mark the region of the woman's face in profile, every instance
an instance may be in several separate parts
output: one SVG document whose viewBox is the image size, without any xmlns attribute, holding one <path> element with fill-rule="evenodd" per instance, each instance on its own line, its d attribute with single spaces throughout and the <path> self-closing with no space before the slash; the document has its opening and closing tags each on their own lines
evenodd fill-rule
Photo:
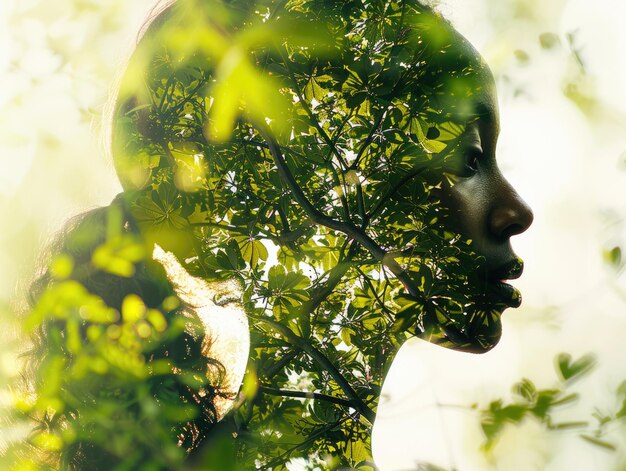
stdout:
<svg viewBox="0 0 626 471">
<path fill-rule="evenodd" d="M 459 275 L 466 278 L 460 292 L 465 291 L 467 297 L 461 313 L 444 331 L 447 346 L 478 353 L 487 351 L 497 344 L 501 335 L 500 315 L 508 307 L 518 307 L 521 303 L 521 293 L 506 281 L 521 277 L 524 262 L 513 252 L 510 240 L 512 236 L 524 232 L 532 223 L 533 215 L 531 210 L 501 173 L 496 159 L 496 147 L 500 126 L 495 82 L 491 73 L 478 54 L 458 33 L 456 46 L 461 50 L 460 61 L 454 64 L 455 70 L 471 67 L 474 72 L 465 76 L 464 92 L 447 100 L 450 115 L 460 112 L 469 115 L 456 147 L 453 167 L 437 187 L 431 192 L 441 215 L 440 222 L 443 230 L 452 232 L 451 240 L 457 235 L 466 245 L 476 264 L 467 264 L 468 271 Z M 466 65 L 463 58 L 469 58 Z M 446 74 L 445 67 L 440 73 Z"/>
<path fill-rule="evenodd" d="M 496 147 L 499 130 L 499 120 L 496 91 L 491 74 L 485 71 L 483 92 L 475 96 L 476 108 L 481 110 L 481 115 L 466 128 L 465 135 L 464 152 L 466 171 L 449 189 L 449 194 L 446 202 L 449 212 L 447 224 L 466 239 L 471 240 L 471 245 L 476 254 L 484 259 L 479 270 L 479 286 L 482 285 L 487 299 L 492 301 L 499 311 L 507 307 L 518 307 L 521 302 L 521 294 L 505 281 L 517 278 L 522 274 L 523 263 L 513 252 L 510 241 L 511 237 L 525 231 L 532 223 L 533 215 L 531 210 L 501 173 L 496 159 Z"/>
</svg>

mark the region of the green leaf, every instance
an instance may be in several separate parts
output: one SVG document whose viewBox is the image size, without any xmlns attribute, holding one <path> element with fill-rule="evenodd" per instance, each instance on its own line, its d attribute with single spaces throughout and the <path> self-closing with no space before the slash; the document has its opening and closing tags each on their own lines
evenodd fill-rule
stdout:
<svg viewBox="0 0 626 471">
<path fill-rule="evenodd" d="M 616 451 L 616 448 L 617 449 L 615 445 L 609 442 L 585 434 L 581 434 L 580 437 L 586 441 L 592 444 L 610 451 Z"/>
<path fill-rule="evenodd" d="M 521 382 L 517 383 L 513 386 L 513 392 L 523 398 L 529 402 L 535 402 L 537 394 L 536 388 L 533 382 L 525 378 Z"/>
<path fill-rule="evenodd" d="M 545 32 L 547 33 L 542 33 L 539 37 L 539 41 L 542 48 L 547 50 L 552 49 L 560 45 L 560 39 L 558 35 L 554 33 L 550 32 Z"/>
<path fill-rule="evenodd" d="M 619 269 L 622 263 L 622 252 L 620 246 L 616 246 L 611 249 L 603 251 L 603 257 L 606 263 L 610 265 L 612 268 Z"/>
<path fill-rule="evenodd" d="M 268 251 L 262 241 L 257 239 L 252 236 L 237 236 L 233 239 L 238 243 L 241 255 L 246 262 L 253 268 L 254 268 L 258 265 L 259 261 L 267 260 L 268 255 Z"/>
<path fill-rule="evenodd" d="M 592 354 L 588 354 L 584 355 L 577 360 L 573 362 L 571 355 L 567 353 L 560 353 L 556 359 L 557 367 L 561 377 L 563 380 L 568 381 L 576 379 L 590 372 L 595 366 L 597 362 L 596 357 Z"/>
<path fill-rule="evenodd" d="M 351 336 L 355 334 L 355 333 L 352 329 L 345 327 L 347 328 L 342 328 L 340 332 L 340 336 L 344 343 L 348 346 L 352 346 L 352 340 Z"/>
<path fill-rule="evenodd" d="M 563 422 L 555 424 L 551 426 L 550 425 L 550 429 L 559 430 L 563 430 L 567 429 L 578 428 L 586 427 L 590 424 L 589 423 L 585 421 L 573 421 L 569 422 Z"/>
<path fill-rule="evenodd" d="M 356 464 L 368 459 L 370 455 L 370 451 L 369 444 L 361 440 L 352 440 L 347 443 L 346 448 L 346 454 L 347 458 L 352 460 Z"/>
<path fill-rule="evenodd" d="M 142 299 L 138 296 L 134 294 L 128 294 L 124 299 L 122 303 L 122 317 L 125 323 L 133 324 L 144 318 L 147 311 L 147 309 Z"/>
<path fill-rule="evenodd" d="M 50 272 L 53 277 L 58 280 L 66 279 L 72 274 L 74 267 L 74 262 L 72 257 L 66 254 L 62 254 L 55 257 L 52 261 L 50 265 Z"/>
</svg>

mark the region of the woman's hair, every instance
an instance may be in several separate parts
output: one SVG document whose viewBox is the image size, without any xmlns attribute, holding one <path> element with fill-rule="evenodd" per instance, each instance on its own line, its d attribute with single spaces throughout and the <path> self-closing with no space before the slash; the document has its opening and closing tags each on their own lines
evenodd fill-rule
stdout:
<svg viewBox="0 0 626 471">
<path fill-rule="evenodd" d="M 115 326 L 123 326 L 127 301 L 139 298 L 149 314 L 161 311 L 167 324 L 157 345 L 149 346 L 149 338 L 145 340 L 147 348 L 138 353 L 145 358 L 148 375 L 143 380 L 154 403 L 165 414 L 173 393 L 179 403 L 192 408 L 192 413 L 179 407 L 179 416 L 161 420 L 171 443 L 191 452 L 207 436 L 217 420 L 213 399 L 224 394 L 220 389 L 220 377 L 223 373 L 223 366 L 202 354 L 203 333 L 189 319 L 181 317 L 175 295 L 161 267 L 143 256 L 132 257 L 132 276 L 95 263 L 98 251 L 120 237 L 127 237 L 137 242 L 136 250 L 140 250 L 141 241 L 134 223 L 125 210 L 124 195 L 119 195 L 109 206 L 93 209 L 70 219 L 48 245 L 42 256 L 42 271 L 32 283 L 29 292 L 30 317 L 42 309 L 49 309 L 34 327 L 30 339 L 32 348 L 25 354 L 24 386 L 28 394 L 45 394 L 56 374 L 63 374 L 55 361 L 61 357 L 66 360 L 64 369 L 71 371 L 81 360 L 79 350 L 70 348 L 69 325 L 73 315 L 82 319 L 79 335 L 85 346 L 94 339 L 89 330 L 100 326 L 101 320 L 93 320 L 81 311 L 89 309 L 92 302 L 102 300 L 108 309 L 116 313 L 109 319 L 107 333 Z M 112 469 L 125 459 L 134 459 L 107 445 L 108 439 L 100 435 L 105 431 L 122 436 L 131 429 L 106 425 L 106 421 L 146 421 L 141 406 L 142 400 L 132 388 L 137 386 L 122 373 L 95 370 L 84 375 L 68 373 L 70 379 L 63 381 L 58 396 L 65 403 L 34 414 L 35 433 L 61 433 L 69 427 L 79 438 L 63 448 L 59 457 L 55 453 L 41 457 L 43 461 L 63 469 Z M 139 462 L 153 455 L 163 443 L 148 444 L 133 440 L 131 451 L 137 455 L 133 458 Z M 97 414 L 106 414 L 107 406 L 100 407 L 99 401 L 105 402 L 111 398 L 128 404 L 106 419 Z M 75 291 L 70 296 L 84 296 L 78 305 L 72 305 L 66 296 L 53 298 L 52 304 L 46 300 L 64 286 Z M 60 259 L 72 265 L 71 273 L 59 279 L 55 265 Z M 79 311 L 55 316 L 54 312 L 68 307 Z M 112 355 L 116 352 L 96 351 L 92 361 L 103 362 L 97 354 Z M 166 370 L 156 374 L 156 367 L 166 361 L 169 366 Z M 149 436 L 158 437 L 162 430 L 147 431 Z M 184 375 L 194 374 L 199 380 L 190 382 Z M 210 383 L 205 380 L 210 364 L 212 373 Z"/>
<path fill-rule="evenodd" d="M 293 119 L 285 108 L 293 107 L 292 97 L 284 91 L 284 82 L 291 79 L 279 68 L 284 61 L 302 61 L 299 66 L 316 62 L 314 55 L 340 69 L 345 58 L 341 52 L 354 48 L 354 61 L 363 62 L 368 50 L 376 53 L 374 44 L 367 44 L 367 39 L 373 32 L 355 16 L 347 23 L 348 13 L 386 2 L 349 1 L 345 3 L 322 0 L 303 2 L 302 11 L 287 13 L 289 2 L 226 0 L 170 0 L 159 3 L 142 29 L 137 45 L 120 82 L 111 119 L 113 125 L 111 135 L 112 158 L 120 181 L 125 190 L 143 189 L 152 184 L 157 173 L 168 167 L 174 171 L 187 164 L 178 158 L 188 150 L 167 148 L 177 143 L 211 144 L 232 140 L 229 132 L 239 124 L 248 123 L 252 129 L 265 126 L 266 119 L 278 123 Z M 387 12 L 395 16 L 406 14 L 405 24 L 416 23 L 413 27 L 398 31 L 380 32 L 387 38 L 397 34 L 396 69 L 376 78 L 381 82 L 397 80 L 398 69 L 411 60 L 424 71 L 405 73 L 413 79 L 407 80 L 404 86 L 421 88 L 421 97 L 414 96 L 412 105 L 438 113 L 452 97 L 438 96 L 451 77 L 463 73 L 452 66 L 460 54 L 450 46 L 465 41 L 443 17 L 439 15 L 430 2 L 412 0 L 400 3 L 402 11 Z M 259 99 L 244 95 L 242 106 L 235 110 L 224 110 L 221 103 L 241 98 L 224 92 L 224 88 L 241 86 L 225 73 L 231 68 L 252 75 L 256 94 L 268 93 Z M 274 31 L 261 31 L 258 37 L 238 44 L 238 31 L 259 29 L 265 9 L 268 15 L 283 15 L 290 20 L 278 21 Z M 286 58 L 279 48 L 291 42 L 297 46 L 310 42 L 300 49 L 309 55 Z M 201 129 L 182 119 L 182 103 L 205 121 Z M 350 95 L 341 84 L 349 77 L 335 77 L 331 92 L 339 97 Z M 182 90 L 190 94 L 181 102 L 159 114 L 168 105 L 167 101 Z M 181 191 L 198 191 L 196 187 L 176 183 Z M 360 44 L 352 39 L 357 29 L 366 42 Z M 146 164 L 146 159 L 160 154 L 159 163 Z M 251 61 L 241 61 L 237 54 L 250 54 Z M 310 25 L 312 21 L 326 26 L 318 31 Z M 359 63 L 360 73 L 368 73 L 368 67 Z M 210 95 L 210 104 L 200 103 Z M 265 74 L 277 80 L 263 80 Z M 272 132 L 280 134 L 279 124 Z M 213 159 L 214 155 L 202 155 L 206 159 Z M 301 98 L 309 101 L 315 94 Z"/>
</svg>

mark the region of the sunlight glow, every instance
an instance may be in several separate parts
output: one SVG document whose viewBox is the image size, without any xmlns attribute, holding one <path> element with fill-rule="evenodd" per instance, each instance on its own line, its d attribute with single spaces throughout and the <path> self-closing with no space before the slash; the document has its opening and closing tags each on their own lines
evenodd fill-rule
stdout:
<svg viewBox="0 0 626 471">
<path fill-rule="evenodd" d="M 579 403 L 562 410 L 557 420 L 578 420 L 598 405 L 611 405 L 619 382 L 626 377 L 624 354 L 626 278 L 623 267 L 611 268 L 603 261 L 602 250 L 626 243 L 626 29 L 626 2 L 619 0 L 497 0 L 443 0 L 442 11 L 483 54 L 498 80 L 502 127 L 497 156 L 503 173 L 535 211 L 535 222 L 529 231 L 512 239 L 516 251 L 526 262 L 525 275 L 514 283 L 523 291 L 524 303 L 520 309 L 505 311 L 503 341 L 492 352 L 479 356 L 453 352 L 413 339 L 401 349 L 384 386 L 373 438 L 376 462 L 382 471 L 414 468 L 418 460 L 466 471 L 600 469 L 617 469 L 620 457 L 582 442 L 576 433 L 548 434 L 532 420 L 507 430 L 499 444 L 487 454 L 479 450 L 484 438 L 479 421 L 480 410 L 497 398 L 510 399 L 510 386 L 524 376 L 549 389 L 557 380 L 552 359 L 561 351 L 577 356 L 595 351 L 601 366 L 572 389 L 582 394 Z M 100 124 L 111 88 L 154 0 L 81 2 L 74 0 L 0 0 L 0 219 L 4 222 L 0 234 L 0 304 L 8 306 L 27 284 L 43 243 L 68 217 L 95 206 L 109 203 L 121 189 L 102 143 L 107 124 Z M 156 249 L 154 256 L 177 282 L 181 295 L 202 319 L 207 330 L 220 330 L 210 353 L 230 366 L 226 385 L 234 390 L 244 374 L 248 354 L 247 319 L 236 301 L 219 307 L 213 300 L 216 292 L 237 287 L 210 284 L 189 276 L 173 255 Z M 11 352 L 0 356 L 0 381 L 17 373 Z M 551 32 L 559 39 L 553 48 L 542 47 L 540 36 Z M 203 169 L 193 167 L 182 183 L 192 182 Z M 583 67 L 577 64 L 567 40 L 570 34 Z M 233 401 L 225 398 L 218 411 L 224 415 Z M 277 252 L 269 247 L 270 262 Z"/>
<path fill-rule="evenodd" d="M 219 362 L 222 371 L 211 363 L 206 375 L 214 382 L 219 381 L 221 391 L 225 396 L 218 396 L 213 400 L 219 421 L 232 407 L 246 370 L 250 346 L 250 337 L 247 316 L 241 304 L 242 291 L 237 281 L 231 280 L 209 282 L 192 276 L 184 269 L 174 255 L 155 244 L 152 258 L 162 265 L 177 295 L 183 303 L 181 311 L 189 320 L 187 331 L 192 335 L 198 336 L 205 335 L 202 347 L 202 353 Z M 197 320 L 201 323 L 203 332 L 195 332 Z"/>
</svg>

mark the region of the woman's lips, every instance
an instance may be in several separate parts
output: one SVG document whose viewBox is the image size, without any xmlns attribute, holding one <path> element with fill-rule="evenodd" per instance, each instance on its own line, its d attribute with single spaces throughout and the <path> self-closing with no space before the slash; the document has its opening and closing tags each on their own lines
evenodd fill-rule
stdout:
<svg viewBox="0 0 626 471">
<path fill-rule="evenodd" d="M 494 297 L 496 301 L 504 304 L 508 307 L 516 308 L 520 306 L 522 301 L 522 297 L 520 292 L 518 289 L 502 280 L 488 282 L 487 287 L 488 294 Z"/>
<path fill-rule="evenodd" d="M 516 279 L 522 275 L 524 266 L 522 259 L 517 256 L 506 262 L 500 264 L 493 268 L 487 270 L 487 279 L 491 281 L 502 281 Z"/>
<path fill-rule="evenodd" d="M 519 278 L 523 272 L 523 262 L 518 256 L 513 259 L 501 264 L 495 269 L 488 272 L 487 279 L 487 288 L 488 294 L 492 296 L 499 302 L 503 303 L 508 307 L 516 308 L 521 305 L 522 299 L 520 291 L 506 281 Z"/>
</svg>

